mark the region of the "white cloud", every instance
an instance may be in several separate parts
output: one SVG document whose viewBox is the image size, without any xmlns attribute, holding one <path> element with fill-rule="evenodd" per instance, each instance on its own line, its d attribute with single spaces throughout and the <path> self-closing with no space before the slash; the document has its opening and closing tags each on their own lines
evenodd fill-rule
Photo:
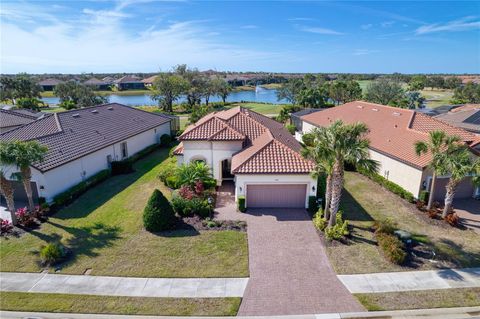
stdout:
<svg viewBox="0 0 480 319">
<path fill-rule="evenodd" d="M 357 56 L 364 55 L 368 55 L 373 53 L 377 53 L 381 51 L 377 50 L 363 49 L 362 49 L 355 49 L 353 53 L 352 54 Z"/>
<path fill-rule="evenodd" d="M 306 32 L 319 34 L 328 35 L 343 35 L 344 33 L 336 31 L 331 29 L 319 27 L 315 27 L 299 26 L 299 30 Z"/>
<path fill-rule="evenodd" d="M 480 29 L 480 21 L 475 19 L 475 17 L 465 17 L 458 20 L 448 22 L 443 24 L 439 23 L 426 25 L 420 27 L 416 29 L 415 34 L 419 35 L 437 32 L 446 32 L 463 31 L 476 30 Z"/>
<path fill-rule="evenodd" d="M 370 29 L 373 25 L 374 24 L 363 24 L 362 26 L 361 24 L 361 29 L 366 30 Z"/>
</svg>

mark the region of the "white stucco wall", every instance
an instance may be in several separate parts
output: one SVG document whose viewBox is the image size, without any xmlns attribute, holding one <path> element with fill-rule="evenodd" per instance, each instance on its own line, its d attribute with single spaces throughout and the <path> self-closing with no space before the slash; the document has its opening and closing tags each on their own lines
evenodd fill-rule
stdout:
<svg viewBox="0 0 480 319">
<path fill-rule="evenodd" d="M 90 154 L 43 173 L 35 169 L 32 169 L 32 180 L 37 183 L 39 197 L 45 197 L 47 201 L 52 201 L 54 196 L 68 189 L 100 171 L 108 168 L 107 156 L 111 154 L 112 160 L 121 160 L 121 143 L 127 142 L 128 157 L 135 154 L 149 146 L 159 142 L 160 136 L 164 134 L 170 134 L 170 124 L 166 123 L 155 128 L 114 144 Z"/>
<path fill-rule="evenodd" d="M 213 177 L 216 179 L 218 184 L 220 185 L 222 180 L 221 167 L 221 162 L 226 159 L 231 159 L 233 154 L 242 149 L 242 141 L 237 141 L 227 142 L 221 141 L 217 142 L 203 141 L 183 141 L 184 150 L 183 153 L 183 162 L 186 163 L 196 160 L 205 160 L 208 166 L 212 168 Z"/>
<path fill-rule="evenodd" d="M 317 184 L 315 179 L 308 174 L 236 174 L 235 177 L 235 202 L 238 198 L 238 196 L 245 196 L 247 185 L 252 184 L 307 184 L 307 192 L 305 200 L 305 208 L 308 208 L 308 196 L 316 196 L 316 191 Z"/>
</svg>

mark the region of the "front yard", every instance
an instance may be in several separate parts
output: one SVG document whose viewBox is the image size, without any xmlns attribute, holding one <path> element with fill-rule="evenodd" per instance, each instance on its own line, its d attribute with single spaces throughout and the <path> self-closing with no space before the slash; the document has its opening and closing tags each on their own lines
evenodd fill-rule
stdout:
<svg viewBox="0 0 480 319">
<path fill-rule="evenodd" d="M 357 173 L 345 172 L 345 187 L 342 198 L 342 208 L 344 212 L 344 217 L 353 228 L 353 234 L 346 244 L 335 242 L 327 243 L 327 250 L 331 263 L 338 274 L 348 274 L 432 269 L 446 268 L 480 267 L 480 242 L 478 238 L 478 234 L 471 230 L 462 230 L 449 226 L 446 222 L 429 219 L 425 214 L 418 211 L 415 206 L 398 197 L 367 178 Z M 385 259 L 376 243 L 373 232 L 371 230 L 374 220 L 383 220 L 388 218 L 393 221 L 397 228 L 410 232 L 414 240 L 422 243 L 413 250 L 415 255 L 403 266 L 392 264 Z"/>
<path fill-rule="evenodd" d="M 63 209 L 53 216 L 38 229 L 17 237 L 0 238 L 0 270 L 12 272 L 40 272 L 42 268 L 38 263 L 38 249 L 47 243 L 59 239 L 71 249 L 72 253 L 68 260 L 58 266 L 57 272 L 67 274 L 83 274 L 87 269 L 93 275 L 151 277 L 248 277 L 248 253 L 246 233 L 234 231 L 197 231 L 193 229 L 185 229 L 156 234 L 144 231 L 142 221 L 142 212 L 149 197 L 154 189 L 158 188 L 169 198 L 170 192 L 157 177 L 159 170 L 168 160 L 168 149 L 159 149 L 134 164 L 135 172 L 127 175 L 115 176 L 88 191 L 71 205 Z"/>
</svg>

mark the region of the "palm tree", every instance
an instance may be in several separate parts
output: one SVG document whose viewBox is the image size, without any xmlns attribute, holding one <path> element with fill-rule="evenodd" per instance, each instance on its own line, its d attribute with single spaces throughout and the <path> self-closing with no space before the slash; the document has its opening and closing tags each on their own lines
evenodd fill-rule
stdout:
<svg viewBox="0 0 480 319">
<path fill-rule="evenodd" d="M 302 150 L 302 155 L 316 164 L 311 176 L 317 179 L 324 174 L 326 177 L 326 184 L 324 197 L 325 199 L 324 208 L 324 217 L 327 221 L 330 217 L 329 208 L 331 196 L 332 173 L 334 161 L 333 153 L 325 143 L 328 139 L 326 138 L 327 128 L 322 127 L 320 128 L 315 128 L 310 134 L 308 132 L 310 141 L 303 139 L 304 147 Z"/>
<path fill-rule="evenodd" d="M 320 140 L 316 142 L 322 157 L 331 161 L 330 186 L 329 208 L 330 214 L 329 223 L 329 227 L 334 226 L 336 221 L 336 215 L 339 209 L 344 180 L 344 164 L 349 163 L 354 165 L 358 168 L 371 172 L 376 172 L 378 167 L 378 162 L 370 159 L 368 148 L 369 146 L 369 140 L 365 138 L 368 128 L 364 123 L 345 124 L 340 120 L 334 122 L 331 126 L 323 130 L 323 134 L 320 135 Z"/>
<path fill-rule="evenodd" d="M 448 136 L 444 131 L 436 130 L 429 133 L 429 139 L 427 142 L 423 141 L 417 141 L 415 144 L 415 151 L 418 156 L 429 153 L 432 158 L 428 166 L 432 170 L 433 174 L 430 189 L 430 193 L 427 208 L 429 211 L 432 207 L 434 196 L 436 177 L 441 174 L 443 160 L 445 153 L 445 151 L 450 149 L 450 153 L 454 147 L 460 142 L 460 138 L 457 136 Z"/>
<path fill-rule="evenodd" d="M 33 196 L 31 186 L 31 169 L 30 167 L 34 162 L 42 162 L 48 149 L 36 141 L 20 141 L 16 140 L 12 141 L 1 142 L 0 147 L 5 151 L 2 151 L 2 163 L 9 165 L 16 165 L 20 170 L 20 178 L 23 184 L 28 200 L 28 204 L 30 211 L 34 210 Z"/>
<path fill-rule="evenodd" d="M 15 213 L 14 196 L 14 189 L 11 184 L 11 183 L 5 176 L 3 171 L 0 171 L 0 194 L 3 195 L 6 200 L 8 210 L 10 211 L 12 224 L 15 225 L 17 224 L 17 221 Z"/>
</svg>

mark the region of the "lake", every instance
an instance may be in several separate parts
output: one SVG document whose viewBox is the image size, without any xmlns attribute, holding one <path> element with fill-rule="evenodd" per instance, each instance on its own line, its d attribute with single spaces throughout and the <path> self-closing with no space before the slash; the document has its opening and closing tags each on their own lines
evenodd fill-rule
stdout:
<svg viewBox="0 0 480 319">
<path fill-rule="evenodd" d="M 242 102 L 240 101 L 265 103 L 278 104 L 288 104 L 287 100 L 277 100 L 276 91 L 275 89 L 268 89 L 260 88 L 256 90 L 232 92 L 227 98 L 227 102 Z M 147 94 L 133 95 L 122 95 L 112 94 L 107 96 L 109 102 L 133 106 L 146 105 L 158 105 L 157 101 L 152 100 L 151 96 Z M 42 100 L 49 105 L 55 105 L 59 104 L 59 97 L 43 97 Z M 217 96 L 211 96 L 209 102 L 221 102 L 221 98 Z M 183 96 L 177 100 L 176 103 L 181 103 L 186 101 L 186 98 Z"/>
</svg>

